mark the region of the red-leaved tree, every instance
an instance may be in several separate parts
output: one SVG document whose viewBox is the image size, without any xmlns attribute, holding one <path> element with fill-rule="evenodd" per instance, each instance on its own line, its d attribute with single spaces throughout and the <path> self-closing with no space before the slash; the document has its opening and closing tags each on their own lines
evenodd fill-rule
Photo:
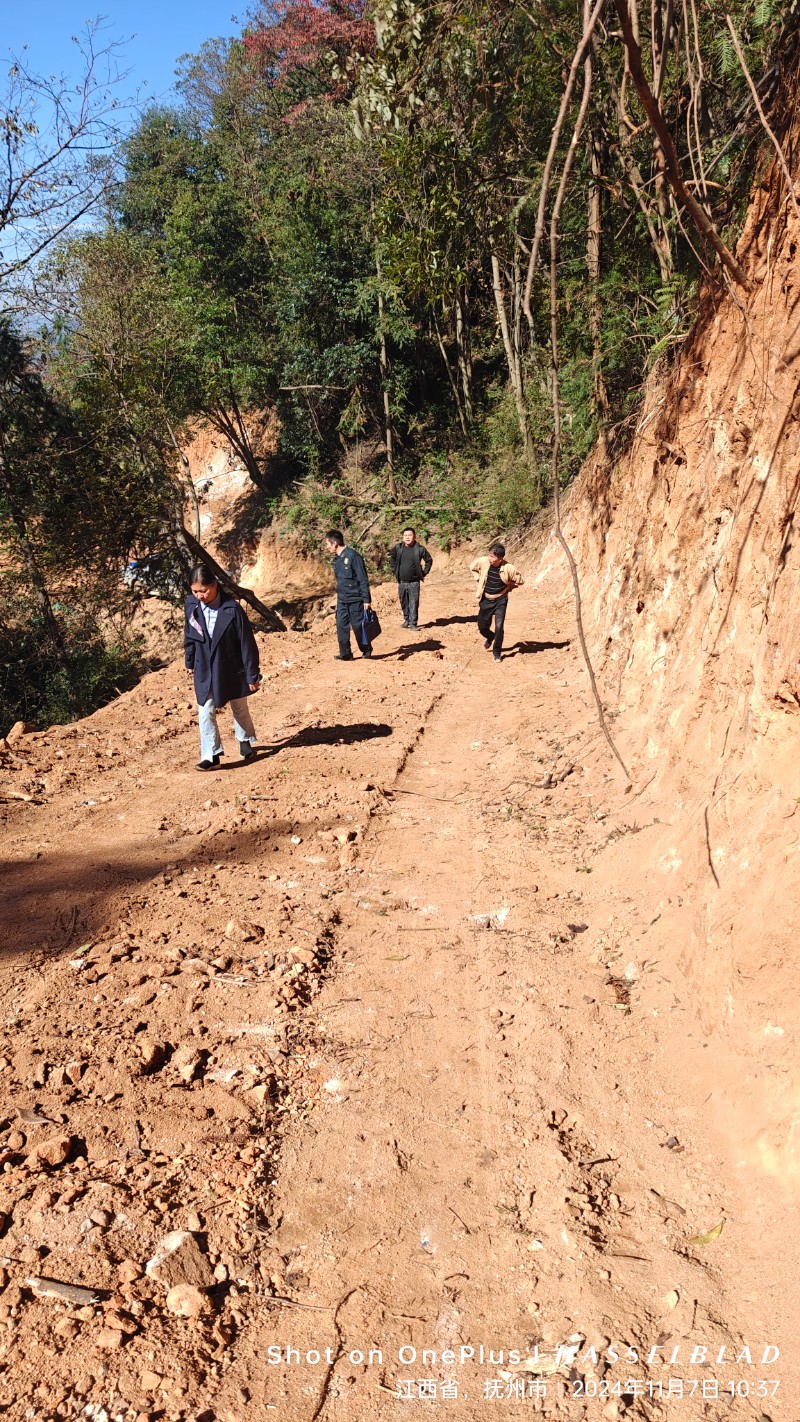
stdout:
<svg viewBox="0 0 800 1422">
<path fill-rule="evenodd" d="M 334 101 L 346 98 L 349 92 L 348 61 L 358 54 L 373 53 L 375 48 L 374 24 L 366 18 L 367 0 L 279 0 L 265 6 L 245 37 L 245 46 L 250 56 L 276 83 L 290 90 L 298 101 L 324 95 Z"/>
</svg>

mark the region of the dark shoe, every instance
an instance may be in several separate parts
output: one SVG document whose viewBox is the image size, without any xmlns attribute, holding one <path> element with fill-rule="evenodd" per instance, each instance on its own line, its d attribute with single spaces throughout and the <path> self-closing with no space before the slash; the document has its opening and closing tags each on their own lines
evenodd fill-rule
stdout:
<svg viewBox="0 0 800 1422">
<path fill-rule="evenodd" d="M 195 769 L 199 771 L 209 771 L 214 769 L 218 766 L 220 759 L 220 755 L 218 752 L 211 761 L 205 759 L 196 764 Z"/>
<path fill-rule="evenodd" d="M 493 641 L 491 637 L 484 640 L 483 644 L 484 648 L 488 650 L 492 647 Z"/>
<path fill-rule="evenodd" d="M 238 742 L 240 754 L 243 760 L 248 761 L 255 758 L 255 753 L 250 742 L 248 741 L 240 741 Z"/>
<path fill-rule="evenodd" d="M 334 660 L 345 661 L 353 660 L 354 659 L 352 654 L 342 655 L 344 654 L 335 654 Z"/>
<path fill-rule="evenodd" d="M 402 628 L 407 628 L 409 627 L 409 623 L 407 621 L 403 621 L 401 625 Z"/>
<path fill-rule="evenodd" d="M 366 650 L 362 652 L 362 657 L 366 659 L 371 658 L 373 654 L 371 648 L 370 650 Z"/>
<path fill-rule="evenodd" d="M 501 661 L 501 654 L 497 652 L 493 654 L 493 659 L 496 663 Z"/>
<path fill-rule="evenodd" d="M 417 624 L 409 624 L 409 630 L 412 630 L 419 633 L 420 629 Z"/>
</svg>

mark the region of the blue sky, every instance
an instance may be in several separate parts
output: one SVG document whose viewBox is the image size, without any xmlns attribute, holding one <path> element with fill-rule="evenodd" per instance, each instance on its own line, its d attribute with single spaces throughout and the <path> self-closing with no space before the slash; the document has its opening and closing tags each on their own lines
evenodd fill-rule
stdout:
<svg viewBox="0 0 800 1422">
<path fill-rule="evenodd" d="M 104 0 L 95 7 L 80 0 L 0 0 L 0 75 L 6 68 L 12 52 L 17 53 L 27 44 L 27 65 L 39 73 L 75 73 L 79 57 L 70 37 L 85 28 L 86 21 L 103 15 L 105 22 L 104 39 L 129 39 L 121 58 L 121 67 L 132 71 L 123 88 L 126 95 L 140 88 L 142 98 L 165 98 L 173 84 L 175 64 L 180 55 L 196 51 L 207 38 L 238 33 L 249 9 L 249 0 L 159 0 Z M 239 24 L 231 18 L 239 15 Z"/>
</svg>

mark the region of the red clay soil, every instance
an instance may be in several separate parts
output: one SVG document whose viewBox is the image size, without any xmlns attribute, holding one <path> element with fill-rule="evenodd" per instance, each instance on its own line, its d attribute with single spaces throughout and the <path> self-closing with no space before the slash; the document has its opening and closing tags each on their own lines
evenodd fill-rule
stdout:
<svg viewBox="0 0 800 1422">
<path fill-rule="evenodd" d="M 0 1407 L 8 1417 L 309 1422 L 414 1417 L 711 1418 L 797 1418 L 797 1241 L 788 1184 L 732 1134 L 727 1104 L 738 1080 L 775 1066 L 786 1041 L 775 1031 L 733 1064 L 717 1045 L 686 972 L 678 902 L 651 866 L 677 808 L 627 790 L 598 733 L 562 582 L 531 580 L 511 601 L 506 657 L 496 666 L 477 638 L 467 577 L 425 584 L 420 635 L 402 632 L 391 587 L 377 593 L 385 629 L 372 662 L 336 663 L 332 623 L 260 639 L 267 677 L 255 709 L 264 748 L 256 764 L 199 775 L 191 698 L 180 660 L 79 725 L 21 737 L 2 758 L 6 801 L 1 1013 L 6 1029 L 1 1067 Z M 72 1301 L 34 1278 L 90 1291 Z"/>
</svg>

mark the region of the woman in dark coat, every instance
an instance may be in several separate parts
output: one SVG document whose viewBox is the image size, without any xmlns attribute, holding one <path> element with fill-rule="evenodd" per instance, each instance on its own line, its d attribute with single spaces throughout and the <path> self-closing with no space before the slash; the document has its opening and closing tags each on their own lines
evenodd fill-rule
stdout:
<svg viewBox="0 0 800 1422">
<path fill-rule="evenodd" d="M 223 753 L 215 712 L 228 704 L 232 707 L 234 729 L 241 755 L 246 761 L 254 758 L 253 746 L 257 738 L 247 701 L 248 696 L 259 689 L 260 677 L 258 647 L 249 621 L 236 600 L 222 590 L 210 570 L 201 564 L 191 572 L 191 593 L 185 604 L 185 667 L 193 677 L 198 708 L 201 759 L 196 768 L 202 771 L 214 769 Z"/>
</svg>

